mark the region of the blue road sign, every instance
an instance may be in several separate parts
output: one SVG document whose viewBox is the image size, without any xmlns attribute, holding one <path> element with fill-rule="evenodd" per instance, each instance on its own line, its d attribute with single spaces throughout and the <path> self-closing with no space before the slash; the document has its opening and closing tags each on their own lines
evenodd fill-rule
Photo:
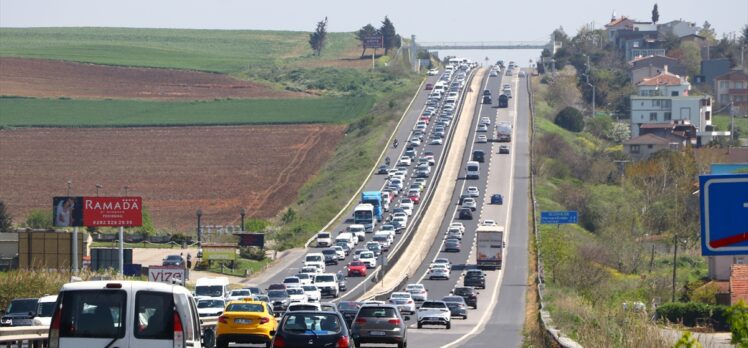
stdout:
<svg viewBox="0 0 748 348">
<path fill-rule="evenodd" d="M 578 211 L 541 211 L 541 224 L 578 224 Z"/>
<path fill-rule="evenodd" d="M 730 174 L 728 175 L 704 175 L 699 177 L 700 185 L 701 227 L 702 255 L 727 255 L 748 254 L 748 174 Z"/>
</svg>

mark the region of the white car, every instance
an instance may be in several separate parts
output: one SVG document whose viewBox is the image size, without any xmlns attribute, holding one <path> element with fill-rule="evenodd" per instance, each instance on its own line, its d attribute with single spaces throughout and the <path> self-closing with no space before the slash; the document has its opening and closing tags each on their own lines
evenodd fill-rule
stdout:
<svg viewBox="0 0 748 348">
<path fill-rule="evenodd" d="M 332 244 L 332 240 L 331 233 L 326 231 L 322 231 L 317 234 L 316 245 L 320 248 L 324 247 L 328 247 Z"/>
<path fill-rule="evenodd" d="M 411 294 L 411 297 L 416 301 L 424 301 L 428 300 L 428 291 L 423 284 L 417 283 L 419 284 L 412 284 L 407 284 L 405 291 Z"/>
<path fill-rule="evenodd" d="M 477 132 L 488 132 L 488 126 L 484 124 L 479 124 L 477 130 Z"/>
<path fill-rule="evenodd" d="M 353 224 L 348 226 L 347 231 L 347 232 L 351 233 L 357 237 L 359 242 L 364 241 L 366 236 L 366 229 L 364 225 L 362 224 Z"/>
<path fill-rule="evenodd" d="M 436 258 L 432 263 L 432 265 L 445 265 L 451 272 L 452 265 L 450 260 L 446 258 Z"/>
<path fill-rule="evenodd" d="M 483 116 L 482 118 L 481 116 L 480 123 L 483 124 L 490 125 L 491 122 L 489 117 Z"/>
<path fill-rule="evenodd" d="M 313 275 L 315 274 L 322 273 L 322 270 L 319 268 L 315 266 L 305 266 L 300 269 L 299 273 L 305 273 Z"/>
<path fill-rule="evenodd" d="M 407 224 L 408 222 L 407 217 L 399 216 L 398 217 L 394 217 L 391 222 L 395 222 L 399 224 L 399 226 L 403 229 L 407 228 Z"/>
<path fill-rule="evenodd" d="M 476 138 L 476 143 L 487 143 L 488 141 L 488 139 L 486 135 L 478 135 Z"/>
<path fill-rule="evenodd" d="M 313 276 L 312 274 L 308 273 L 300 273 L 295 276 L 300 279 L 300 283 L 302 286 L 312 284 Z"/>
<path fill-rule="evenodd" d="M 421 139 L 420 139 L 417 137 L 412 137 L 414 138 L 410 139 L 410 144 L 413 146 L 420 146 L 421 144 Z"/>
<path fill-rule="evenodd" d="M 400 312 L 407 312 L 411 314 L 414 314 L 416 310 L 415 302 L 412 298 L 411 294 L 407 292 L 393 292 L 390 297 L 388 301 L 391 304 L 397 306 Z"/>
<path fill-rule="evenodd" d="M 459 228 L 453 227 L 449 227 L 447 231 L 447 234 L 446 239 L 453 238 L 460 240 L 462 240 L 463 234 L 463 233 Z"/>
<path fill-rule="evenodd" d="M 398 164 L 398 166 L 410 166 L 411 164 L 411 158 L 408 156 L 403 156 L 399 159 Z"/>
<path fill-rule="evenodd" d="M 286 285 L 287 288 L 301 288 L 302 284 L 300 278 L 295 276 L 291 276 L 284 278 L 284 279 L 282 283 Z"/>
<path fill-rule="evenodd" d="M 367 266 L 367 268 L 371 269 L 376 268 L 377 264 L 376 256 L 375 256 L 373 252 L 372 252 L 368 250 L 361 252 L 359 255 L 358 260 L 364 262 Z"/>
<path fill-rule="evenodd" d="M 424 324 L 437 325 L 444 325 L 447 329 L 451 329 L 451 313 L 445 302 L 441 301 L 425 301 L 416 313 L 417 317 L 417 326 L 420 330 Z"/>
<path fill-rule="evenodd" d="M 435 137 L 431 139 L 430 144 L 431 145 L 443 145 L 443 138 L 439 137 Z"/>
<path fill-rule="evenodd" d="M 321 298 L 321 293 L 317 286 L 312 284 L 308 284 L 310 285 L 303 285 L 302 288 L 304 292 L 307 297 L 308 301 L 313 302 L 319 302 Z"/>
<path fill-rule="evenodd" d="M 489 219 L 485 219 L 482 223 L 483 226 L 497 226 L 497 223 L 493 220 Z"/>
<path fill-rule="evenodd" d="M 476 201 L 472 198 L 467 198 L 463 199 L 462 207 L 465 208 L 469 208 L 474 211 L 477 207 L 477 205 Z"/>
<path fill-rule="evenodd" d="M 404 209 L 408 209 L 411 210 L 411 214 L 410 212 L 408 215 L 412 215 L 412 210 L 414 209 L 414 204 L 410 199 L 406 197 L 407 198 L 402 198 L 400 201 L 400 207 Z"/>
<path fill-rule="evenodd" d="M 479 189 L 475 186 L 469 186 L 466 190 L 467 193 L 472 197 L 477 197 L 481 194 L 480 193 Z"/>
<path fill-rule="evenodd" d="M 49 295 L 39 298 L 37 306 L 36 315 L 33 319 L 32 322 L 34 326 L 49 326 L 55 309 L 55 304 L 57 300 L 57 295 Z"/>
<path fill-rule="evenodd" d="M 251 297 L 251 291 L 250 291 L 246 289 L 237 289 L 231 291 L 228 298 L 229 301 L 233 301 L 242 300 L 240 299 Z"/>
<path fill-rule="evenodd" d="M 337 245 L 332 247 L 336 252 L 338 260 L 344 260 L 346 256 L 345 250 L 342 247 L 342 246 Z"/>
<path fill-rule="evenodd" d="M 438 75 L 439 71 L 438 69 L 430 69 L 428 72 L 429 77 L 430 76 L 433 76 Z"/>
<path fill-rule="evenodd" d="M 296 302 L 300 303 L 304 303 L 308 302 L 308 299 L 303 288 L 301 287 L 298 287 L 294 288 L 290 288 L 286 290 L 286 291 L 289 296 L 290 303 L 294 303 Z"/>
<path fill-rule="evenodd" d="M 459 228 L 463 233 L 465 232 L 465 228 L 462 222 L 452 222 L 449 227 L 451 228 L 452 227 Z"/>
<path fill-rule="evenodd" d="M 203 298 L 197 302 L 197 309 L 199 317 L 207 317 L 220 316 L 223 312 L 225 308 L 226 302 L 221 298 Z"/>
<path fill-rule="evenodd" d="M 449 280 L 450 278 L 450 271 L 445 265 L 441 264 L 432 264 L 428 272 L 428 279 L 431 280 L 438 279 L 442 279 Z"/>
</svg>

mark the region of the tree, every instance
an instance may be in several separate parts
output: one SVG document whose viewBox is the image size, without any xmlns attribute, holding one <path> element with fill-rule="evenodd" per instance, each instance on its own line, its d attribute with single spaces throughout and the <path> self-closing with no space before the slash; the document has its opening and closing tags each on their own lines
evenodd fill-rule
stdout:
<svg viewBox="0 0 748 348">
<path fill-rule="evenodd" d="M 0 200 L 0 232 L 9 232 L 12 228 L 12 218 L 7 211 L 6 205 L 5 205 L 4 201 Z"/>
<path fill-rule="evenodd" d="M 716 33 L 714 29 L 708 21 L 705 21 L 701 29 L 699 30 L 698 35 L 705 37 L 705 38 L 710 45 L 712 45 L 717 41 L 716 38 Z"/>
<path fill-rule="evenodd" d="M 363 57 L 366 51 L 366 48 L 364 44 L 366 38 L 368 37 L 381 35 L 378 29 L 377 29 L 370 24 L 367 24 L 355 33 L 356 38 L 361 42 L 362 50 L 361 57 Z M 376 54 L 376 47 L 374 50 L 374 54 Z"/>
<path fill-rule="evenodd" d="M 314 32 L 310 33 L 309 43 L 311 47 L 314 51 L 317 56 L 320 56 L 326 40 L 327 33 L 326 28 L 328 20 L 326 16 L 323 21 L 318 22 L 316 28 Z"/>
<path fill-rule="evenodd" d="M 655 3 L 652 12 L 652 21 L 653 23 L 657 23 L 659 19 L 659 14 L 658 7 L 657 3 Z"/>
<path fill-rule="evenodd" d="M 732 306 L 727 309 L 727 321 L 730 326 L 730 328 L 732 335 L 731 343 L 737 344 L 741 347 L 748 345 L 748 306 L 740 299 L 738 303 Z"/>
<path fill-rule="evenodd" d="M 581 132 L 584 127 L 584 121 L 583 116 L 579 110 L 571 106 L 567 106 L 558 113 L 554 121 L 554 123 L 563 128 L 572 132 Z"/>
<path fill-rule="evenodd" d="M 26 219 L 25 224 L 27 227 L 35 229 L 49 229 L 53 228 L 53 216 L 51 210 L 41 209 L 36 209 L 29 212 Z"/>
<path fill-rule="evenodd" d="M 689 41 L 685 41 L 680 44 L 680 49 L 682 53 L 681 60 L 685 67 L 689 76 L 693 76 L 698 74 L 700 69 L 701 57 L 701 50 L 699 46 L 695 42 Z"/>
<path fill-rule="evenodd" d="M 383 44 L 385 51 L 385 55 L 387 55 L 390 49 L 397 47 L 399 44 L 398 36 L 394 26 L 387 16 L 385 16 L 384 20 L 380 29 L 380 32 L 383 37 Z"/>
</svg>

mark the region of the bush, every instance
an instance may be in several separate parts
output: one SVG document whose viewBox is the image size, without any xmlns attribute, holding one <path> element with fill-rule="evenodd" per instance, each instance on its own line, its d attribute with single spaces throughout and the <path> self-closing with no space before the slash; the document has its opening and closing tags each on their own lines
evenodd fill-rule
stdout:
<svg viewBox="0 0 748 348">
<path fill-rule="evenodd" d="M 699 325 L 708 324 L 716 330 L 725 331 L 729 329 L 727 321 L 727 311 L 728 307 L 723 305 L 711 305 L 695 302 L 679 303 L 667 303 L 658 307 L 656 311 L 658 316 L 671 322 L 678 323 L 691 327 Z"/>
<path fill-rule="evenodd" d="M 581 132 L 584 128 L 584 120 L 582 115 L 580 111 L 573 107 L 564 107 L 557 115 L 554 121 L 555 124 L 569 131 L 574 132 Z"/>
</svg>

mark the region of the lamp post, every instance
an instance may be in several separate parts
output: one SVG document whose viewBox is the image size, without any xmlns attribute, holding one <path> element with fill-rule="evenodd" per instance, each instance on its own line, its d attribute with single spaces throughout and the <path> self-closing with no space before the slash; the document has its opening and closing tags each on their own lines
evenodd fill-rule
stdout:
<svg viewBox="0 0 748 348">
<path fill-rule="evenodd" d="M 69 180 L 67 182 L 67 194 L 68 198 L 70 195 L 72 182 L 73 181 Z"/>
<path fill-rule="evenodd" d="M 201 240 L 202 242 L 201 233 L 201 221 L 202 211 L 203 210 L 199 209 L 196 211 L 197 221 L 197 233 L 198 245 L 198 249 L 202 248 L 201 247 Z"/>
<path fill-rule="evenodd" d="M 246 211 L 243 207 L 240 212 L 241 218 L 241 224 L 240 231 L 243 232 L 244 232 L 245 226 L 244 221 L 245 223 L 245 219 Z"/>
<path fill-rule="evenodd" d="M 100 184 L 96 184 L 96 195 L 98 198 L 99 194 L 99 189 L 103 188 L 104 187 Z"/>
</svg>

